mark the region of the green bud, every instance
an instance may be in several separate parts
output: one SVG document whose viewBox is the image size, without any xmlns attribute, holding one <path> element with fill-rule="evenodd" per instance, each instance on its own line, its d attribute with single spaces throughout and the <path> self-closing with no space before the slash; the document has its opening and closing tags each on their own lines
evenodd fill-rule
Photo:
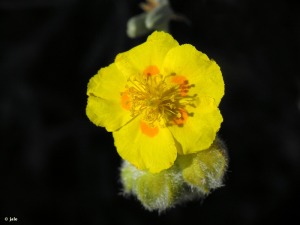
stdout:
<svg viewBox="0 0 300 225">
<path fill-rule="evenodd" d="M 121 179 L 123 186 L 123 193 L 126 195 L 128 195 L 132 193 L 136 184 L 136 179 L 142 175 L 145 172 L 137 169 L 128 162 L 124 160 L 122 163 L 121 170 L 120 169 L 121 175 Z"/>
<path fill-rule="evenodd" d="M 223 177 L 227 168 L 227 161 L 226 150 L 224 145 L 220 139 L 216 138 L 216 139 L 209 149 L 198 152 L 193 154 L 185 155 L 178 156 L 177 162 L 182 171 L 182 175 L 185 182 L 190 186 L 197 189 L 204 194 L 209 194 L 210 190 L 215 189 L 222 186 Z"/>
<path fill-rule="evenodd" d="M 205 197 L 212 190 L 221 186 L 222 186 L 223 177 L 227 167 L 227 159 L 225 146 L 217 137 L 216 139 L 209 149 L 192 154 L 184 155 L 178 155 L 177 159 L 172 167 L 159 173 L 151 173 L 147 171 L 140 170 L 126 161 L 123 161 L 121 168 L 121 179 L 123 186 L 123 191 L 124 195 L 134 195 L 142 204 L 147 210 L 151 211 L 156 210 L 160 212 L 173 207 L 177 204 Z"/>
<path fill-rule="evenodd" d="M 146 34 L 149 33 L 149 29 L 146 26 L 145 21 L 147 14 L 148 13 L 142 13 L 142 14 L 135 16 L 129 19 L 127 23 L 127 35 L 131 38 L 133 38 L 141 36 Z"/>
<path fill-rule="evenodd" d="M 125 161 L 124 160 L 121 170 L 121 178 L 124 189 L 124 194 L 132 194 L 136 196 L 138 200 L 142 203 L 144 207 L 150 211 L 157 210 L 160 212 L 166 209 L 174 206 L 181 198 L 181 194 L 183 191 L 183 187 L 184 183 L 180 174 L 180 170 L 174 166 L 167 170 L 155 174 L 145 171 L 139 170 L 132 165 Z"/>
<path fill-rule="evenodd" d="M 146 27 L 149 29 L 163 30 L 168 29 L 168 24 L 174 14 L 174 13 L 170 7 L 169 4 L 163 4 L 165 5 L 161 5 L 158 7 L 149 12 L 146 18 L 145 23 Z"/>
<path fill-rule="evenodd" d="M 127 34 L 130 38 L 134 38 L 142 36 L 155 30 L 166 31 L 164 32 L 169 32 L 169 24 L 172 19 L 184 21 L 182 18 L 186 18 L 175 14 L 170 5 L 168 0 L 149 0 L 145 3 L 141 3 L 144 12 L 140 14 L 129 19 L 127 23 Z"/>
</svg>

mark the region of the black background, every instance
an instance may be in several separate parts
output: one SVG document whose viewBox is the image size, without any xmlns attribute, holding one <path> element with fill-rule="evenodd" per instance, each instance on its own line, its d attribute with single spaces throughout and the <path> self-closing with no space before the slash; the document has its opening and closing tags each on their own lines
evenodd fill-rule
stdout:
<svg viewBox="0 0 300 225">
<path fill-rule="evenodd" d="M 300 93 L 299 54 L 300 43 L 299 10 L 292 1 L 224 0 L 170 0 L 174 10 L 187 16 L 191 22 L 191 26 L 178 22 L 171 22 L 171 33 L 179 42 L 192 44 L 215 60 L 221 67 L 226 86 L 226 93 L 220 106 L 224 119 L 220 133 L 229 150 L 230 163 L 225 182 L 225 186 L 215 191 L 202 202 L 191 202 L 159 215 L 144 210 L 134 198 L 126 199 L 120 195 L 121 186 L 118 175 L 120 159 L 114 148 L 112 135 L 101 128 L 94 126 L 85 115 L 87 82 L 99 69 L 113 62 L 115 55 L 145 41 L 146 36 L 132 40 L 126 36 L 126 22 L 130 17 L 141 13 L 136 0 L 0 0 L 0 127 L 1 131 L 0 152 L 1 179 L 0 184 L 0 224 L 7 224 L 4 217 L 16 217 L 19 221 L 10 224 L 42 225 L 53 224 L 83 224 L 88 225 L 101 224 L 147 224 L 156 225 L 199 224 L 203 225 L 230 224 L 291 224 L 294 219 L 299 220 L 300 160 Z"/>
</svg>

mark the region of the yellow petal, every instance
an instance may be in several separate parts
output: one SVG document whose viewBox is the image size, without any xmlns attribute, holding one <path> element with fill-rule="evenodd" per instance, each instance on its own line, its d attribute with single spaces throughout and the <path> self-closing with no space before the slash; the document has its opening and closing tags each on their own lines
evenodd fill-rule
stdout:
<svg viewBox="0 0 300 225">
<path fill-rule="evenodd" d="M 88 117 L 95 125 L 105 127 L 107 131 L 111 132 L 116 130 L 118 129 L 128 122 L 132 117 L 130 116 L 130 112 L 122 108 L 120 102 L 109 100 L 104 99 L 92 96 L 88 97 L 88 101 L 86 109 L 86 113 Z"/>
<path fill-rule="evenodd" d="M 224 94 L 224 83 L 220 69 L 218 65 L 214 61 L 209 59 L 205 54 L 199 51 L 193 46 L 188 44 L 185 44 L 172 49 L 171 49 L 166 56 L 163 67 L 163 73 L 168 74 L 174 73 L 180 76 L 180 75 L 186 77 L 189 83 L 193 85 L 189 90 L 189 95 L 197 94 L 198 97 L 212 97 L 215 101 L 218 106 Z"/>
<path fill-rule="evenodd" d="M 215 138 L 217 132 L 223 119 L 213 99 L 203 97 L 198 100 L 196 107 L 186 107 L 187 115 L 188 115 L 180 126 L 176 124 L 168 127 L 171 132 L 176 140 L 181 144 L 182 148 L 182 153 L 181 151 L 178 153 L 187 154 L 193 153 L 207 149 L 211 145 Z"/>
<path fill-rule="evenodd" d="M 156 66 L 159 70 L 161 67 L 164 59 L 168 51 L 173 48 L 179 45 L 177 41 L 173 39 L 173 37 L 167 33 L 163 32 L 159 32 L 155 31 L 148 38 L 146 42 L 142 44 L 137 46 L 126 52 L 118 54 L 115 60 L 116 66 L 117 64 L 118 69 L 129 76 L 140 74 L 143 71 L 150 66 Z"/>
<path fill-rule="evenodd" d="M 101 68 L 98 72 L 98 73 L 91 78 L 88 84 L 87 93 L 88 96 L 95 96 L 100 97 L 106 99 L 115 99 L 119 101 L 120 99 L 120 93 L 125 90 L 125 86 L 128 78 L 124 74 L 120 72 L 114 63 L 113 63 L 108 66 L 109 67 Z"/>
<path fill-rule="evenodd" d="M 113 132 L 116 147 L 119 154 L 122 158 L 128 161 L 139 169 L 144 170 L 148 170 L 152 173 L 157 173 L 172 166 L 177 156 L 177 150 L 171 132 L 166 128 L 156 127 L 154 131 L 150 131 L 145 128 L 142 121 L 140 117 L 137 117 L 121 128 L 120 130 Z"/>
<path fill-rule="evenodd" d="M 91 78 L 89 83 L 87 92 L 88 96 L 88 101 L 86 109 L 86 113 L 88 117 L 95 125 L 105 127 L 109 131 L 114 131 L 118 129 L 126 123 L 131 119 L 130 112 L 125 106 L 126 102 L 124 102 L 126 99 L 121 94 L 125 87 L 126 77 L 121 73 L 117 69 L 115 65 L 111 64 L 110 66 L 102 69 L 93 77 Z"/>
</svg>

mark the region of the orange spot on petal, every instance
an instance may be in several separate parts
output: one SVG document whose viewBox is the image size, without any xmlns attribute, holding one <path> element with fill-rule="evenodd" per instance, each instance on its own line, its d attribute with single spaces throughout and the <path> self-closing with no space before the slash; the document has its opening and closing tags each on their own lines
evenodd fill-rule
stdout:
<svg viewBox="0 0 300 225">
<path fill-rule="evenodd" d="M 159 131 L 159 128 L 157 127 L 152 127 L 148 125 L 150 124 L 145 123 L 147 122 L 141 121 L 140 126 L 142 133 L 144 133 L 146 135 L 150 137 L 153 137 L 157 135 Z"/>
<path fill-rule="evenodd" d="M 121 105 L 124 109 L 129 110 L 130 110 L 131 106 L 131 103 L 130 98 L 128 94 L 128 91 L 126 91 L 122 93 L 121 96 Z"/>
<path fill-rule="evenodd" d="M 187 79 L 183 76 L 175 75 L 177 76 L 172 77 L 172 82 L 173 82 L 180 85 L 184 83 Z"/>
<path fill-rule="evenodd" d="M 160 71 L 159 70 L 156 66 L 152 65 L 151 65 L 147 67 L 143 72 L 145 75 L 150 76 L 159 74 Z"/>
<path fill-rule="evenodd" d="M 173 122 L 177 125 L 181 125 L 185 124 L 189 116 L 188 115 L 187 111 L 183 109 L 179 109 L 179 111 L 181 115 L 181 117 L 173 119 Z"/>
</svg>

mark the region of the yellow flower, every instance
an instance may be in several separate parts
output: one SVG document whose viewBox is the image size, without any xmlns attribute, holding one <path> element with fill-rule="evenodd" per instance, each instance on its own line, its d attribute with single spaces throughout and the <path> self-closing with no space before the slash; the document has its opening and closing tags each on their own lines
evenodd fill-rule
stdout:
<svg viewBox="0 0 300 225">
<path fill-rule="evenodd" d="M 168 34 L 163 32 L 154 32 L 148 38 L 146 42 L 126 52 L 119 54 L 111 65 L 102 69 L 89 81 L 87 93 L 89 97 L 86 112 L 90 120 L 97 125 L 105 127 L 107 131 L 112 132 L 115 140 L 115 145 L 120 156 L 134 165 L 139 169 L 146 170 L 152 173 L 157 173 L 172 166 L 178 154 L 190 154 L 209 148 L 214 140 L 223 118 L 219 111 L 218 106 L 224 93 L 224 85 L 222 76 L 219 66 L 204 54 L 198 51 L 191 45 L 187 44 L 181 45 Z"/>
</svg>

